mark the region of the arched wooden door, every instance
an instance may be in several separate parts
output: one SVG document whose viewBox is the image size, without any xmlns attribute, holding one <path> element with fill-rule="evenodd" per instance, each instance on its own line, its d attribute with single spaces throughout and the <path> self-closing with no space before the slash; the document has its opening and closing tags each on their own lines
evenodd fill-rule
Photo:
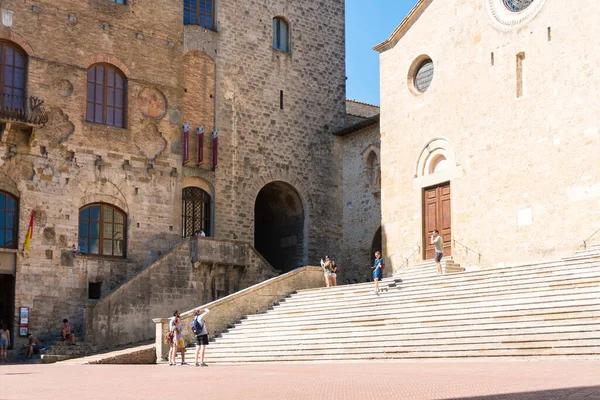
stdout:
<svg viewBox="0 0 600 400">
<path fill-rule="evenodd" d="M 451 229 L 451 198 L 450 183 L 448 182 L 437 186 L 424 189 L 423 194 L 423 225 L 423 229 L 425 253 L 425 259 L 433 259 L 435 256 L 435 246 L 431 244 L 431 234 L 437 228 L 444 242 L 444 256 L 451 256 L 451 242 L 452 238 Z"/>
</svg>

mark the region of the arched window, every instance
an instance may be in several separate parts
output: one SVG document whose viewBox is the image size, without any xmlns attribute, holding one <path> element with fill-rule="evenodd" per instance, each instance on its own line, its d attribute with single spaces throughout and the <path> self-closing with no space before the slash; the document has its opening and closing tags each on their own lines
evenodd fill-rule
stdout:
<svg viewBox="0 0 600 400">
<path fill-rule="evenodd" d="M 27 59 L 26 54 L 15 45 L 9 42 L 0 42 L 0 85 L 2 89 L 2 108 L 7 109 L 17 109 L 21 110 L 25 108 L 26 63 Z"/>
<path fill-rule="evenodd" d="M 18 200 L 8 193 L 0 191 L 0 248 L 17 248 L 18 209 Z"/>
<path fill-rule="evenodd" d="M 203 230 L 206 236 L 212 236 L 211 227 L 211 196 L 205 191 L 196 187 L 188 187 L 183 189 L 182 194 L 182 217 L 183 221 L 182 225 L 183 229 L 182 233 L 183 237 L 189 237 Z"/>
<path fill-rule="evenodd" d="M 106 64 L 97 64 L 90 67 L 87 72 L 87 106 L 86 117 L 87 121 L 120 127 L 125 127 L 126 94 L 126 78 L 124 74 L 114 66 Z"/>
<path fill-rule="evenodd" d="M 286 52 L 290 52 L 289 37 L 289 25 L 283 18 L 279 17 L 275 17 L 273 20 L 273 48 L 279 50 Z"/>
<path fill-rule="evenodd" d="M 214 30 L 214 0 L 184 0 L 184 24 L 189 25 L 198 25 L 206 29 Z"/>
<path fill-rule="evenodd" d="M 126 218 L 126 214 L 119 209 L 111 205 L 100 203 L 85 206 L 79 210 L 79 252 L 86 254 L 91 254 L 114 257 L 125 257 Z"/>
<path fill-rule="evenodd" d="M 376 192 L 380 187 L 381 181 L 381 177 L 380 164 L 377 156 L 375 152 L 371 151 L 367 157 L 366 168 L 367 166 L 367 171 L 369 182 L 372 186 L 372 187 Z"/>
</svg>

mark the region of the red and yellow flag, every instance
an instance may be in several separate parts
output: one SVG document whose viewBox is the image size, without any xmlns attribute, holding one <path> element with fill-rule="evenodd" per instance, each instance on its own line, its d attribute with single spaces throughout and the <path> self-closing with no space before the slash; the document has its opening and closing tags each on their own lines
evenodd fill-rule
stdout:
<svg viewBox="0 0 600 400">
<path fill-rule="evenodd" d="M 31 249 L 30 248 L 30 243 L 32 236 L 33 232 L 34 220 L 34 212 L 32 209 L 31 216 L 29 226 L 25 240 L 24 247 L 27 250 Z"/>
</svg>

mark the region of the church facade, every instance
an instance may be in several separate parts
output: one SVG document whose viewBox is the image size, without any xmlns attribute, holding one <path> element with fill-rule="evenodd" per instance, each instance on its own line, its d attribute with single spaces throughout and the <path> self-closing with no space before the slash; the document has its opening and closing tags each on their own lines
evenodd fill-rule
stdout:
<svg viewBox="0 0 600 400">
<path fill-rule="evenodd" d="M 596 89 L 600 83 L 599 27 L 600 5 L 593 0 L 583 0 L 567 7 L 561 2 L 541 0 L 463 0 L 452 2 L 420 0 L 389 38 L 374 48 L 381 54 L 381 111 L 382 219 L 384 251 L 394 269 L 410 267 L 420 260 L 433 258 L 434 250 L 430 243 L 431 231 L 438 229 L 445 240 L 444 254 L 466 266 L 483 268 L 564 256 L 600 237 L 592 234 L 600 229 L 600 122 L 600 94 Z"/>
</svg>

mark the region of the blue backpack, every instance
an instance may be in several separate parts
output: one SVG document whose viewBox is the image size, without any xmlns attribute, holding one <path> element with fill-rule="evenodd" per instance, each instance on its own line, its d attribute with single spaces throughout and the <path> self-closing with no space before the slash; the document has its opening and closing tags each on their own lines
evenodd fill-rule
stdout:
<svg viewBox="0 0 600 400">
<path fill-rule="evenodd" d="M 201 335 L 204 328 L 204 324 L 202 324 L 196 319 L 198 318 L 194 318 L 190 324 L 191 329 L 196 336 L 197 336 Z"/>
</svg>

